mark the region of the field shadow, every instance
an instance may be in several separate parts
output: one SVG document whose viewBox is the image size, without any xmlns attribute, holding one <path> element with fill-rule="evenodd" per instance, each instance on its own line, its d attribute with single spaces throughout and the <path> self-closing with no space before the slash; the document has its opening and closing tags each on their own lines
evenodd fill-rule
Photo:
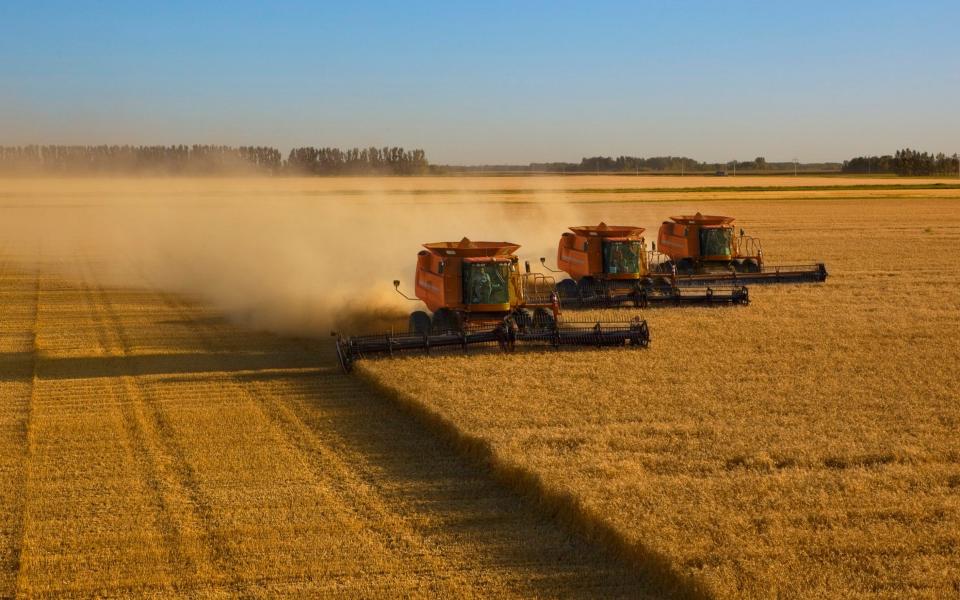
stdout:
<svg viewBox="0 0 960 600">
<path fill-rule="evenodd" d="M 178 375 L 312 369 L 339 371 L 334 342 L 330 339 L 282 338 L 273 335 L 244 333 L 239 335 L 223 348 L 206 351 L 185 350 L 182 344 L 170 344 L 171 352 L 75 356 L 53 356 L 34 351 L 0 353 L 0 381 L 13 381 L 32 378 L 35 365 L 37 376 L 43 379 L 86 379 L 119 376 Z M 495 345 L 474 347 L 467 351 L 453 348 L 432 350 L 430 356 L 504 356 L 543 352 L 583 352 L 596 349 L 590 346 L 552 348 L 548 346 L 522 346 L 506 354 Z M 412 357 L 425 355 L 423 351 L 405 351 L 396 355 Z M 366 360 L 391 360 L 389 355 L 377 355 Z"/>
<path fill-rule="evenodd" d="M 251 371 L 274 371 L 288 369 L 314 369 L 330 366 L 329 362 L 307 353 L 271 350 L 263 351 L 151 354 L 61 357 L 53 357 L 31 352 L 0 353 L 0 381 L 14 381 L 32 377 L 35 364 L 37 376 L 42 379 L 85 379 L 123 376 L 182 375 L 212 373 L 227 373 Z"/>
<path fill-rule="evenodd" d="M 216 351 L 205 353 L 77 357 L 36 357 L 37 375 L 43 379 L 114 377 L 154 377 L 157 385 L 195 380 L 207 383 L 230 380 L 250 390 L 255 402 L 278 403 L 288 407 L 310 433 L 333 451 L 358 465 L 357 472 L 369 476 L 384 504 L 399 514 L 412 515 L 405 519 L 442 560 L 465 570 L 463 577 L 479 586 L 484 581 L 507 580 L 520 597 L 641 598 L 678 593 L 676 584 L 652 581 L 650 575 L 623 561 L 617 553 L 567 527 L 529 497 L 518 493 L 494 479 L 485 465 L 460 452 L 457 447 L 389 397 L 370 388 L 362 378 L 343 374 L 336 365 L 331 343 L 264 336 L 265 347 L 257 353 L 244 338 L 244 352 Z M 25 352 L 0 355 L 2 374 L 32 373 L 35 355 Z M 221 332 L 217 341 L 230 347 L 230 332 Z"/>
<path fill-rule="evenodd" d="M 34 352 L 0 352 L 0 381 L 18 381 L 31 379 L 33 375 L 34 359 Z"/>
<path fill-rule="evenodd" d="M 634 598 L 670 596 L 696 597 L 684 583 L 661 570 L 638 569 L 615 551 L 581 535 L 558 520 L 552 511 L 494 479 L 486 465 L 464 454 L 456 445 L 427 425 L 421 418 L 387 396 L 371 388 L 362 378 L 346 375 L 331 367 L 314 373 L 243 373 L 242 379 L 254 385 L 284 379 L 282 388 L 299 401 L 290 402 L 303 424 L 350 455 L 359 456 L 377 472 L 376 488 L 393 505 L 407 507 L 418 512 L 419 533 L 435 548 L 453 547 L 468 541 L 476 555 L 493 574 L 504 565 L 523 572 L 516 584 L 521 596 L 532 597 L 613 597 Z"/>
<path fill-rule="evenodd" d="M 677 572 L 667 560 L 640 543 L 624 551 L 618 534 L 597 520 L 586 527 L 568 514 L 567 508 L 529 483 L 532 473 L 509 473 L 505 478 L 491 449 L 465 448 L 460 432 L 440 424 L 426 412 L 360 375 L 344 375 L 338 367 L 332 340 L 308 340 L 287 338 L 283 341 L 318 358 L 319 369 L 294 372 L 247 371 L 232 376 L 256 389 L 284 389 L 303 423 L 320 437 L 333 438 L 350 454 L 360 455 L 377 469 L 377 488 L 400 504 L 413 506 L 430 525 L 423 533 L 440 547 L 467 539 L 496 565 L 524 565 L 524 596 L 533 597 L 661 597 L 706 598 L 709 592 Z M 578 352 L 585 348 L 544 349 L 546 352 Z M 506 355 L 494 347 L 479 351 Z M 533 346 L 521 351 L 538 351 Z"/>
<path fill-rule="evenodd" d="M 693 596 L 676 581 L 635 568 L 614 550 L 590 540 L 558 520 L 552 511 L 494 479 L 486 465 L 463 453 L 455 444 L 429 427 L 419 416 L 370 386 L 360 377 L 345 375 L 338 369 L 331 340 L 307 340 L 264 335 L 258 352 L 249 334 L 239 331 L 234 342 L 230 330 L 220 330 L 209 353 L 139 354 L 120 356 L 46 357 L 28 352 L 0 354 L 0 375 L 32 374 L 35 357 L 37 376 L 43 379 L 152 376 L 159 385 L 194 379 L 209 383 L 226 377 L 250 390 L 257 402 L 279 402 L 289 407 L 308 430 L 339 454 L 355 457 L 363 473 L 375 473 L 376 492 L 399 514 L 413 514 L 409 521 L 430 548 L 436 548 L 444 559 L 462 565 L 480 581 L 505 577 L 519 594 L 526 597 L 639 598 L 667 595 Z M 226 349 L 241 343 L 244 351 Z"/>
</svg>

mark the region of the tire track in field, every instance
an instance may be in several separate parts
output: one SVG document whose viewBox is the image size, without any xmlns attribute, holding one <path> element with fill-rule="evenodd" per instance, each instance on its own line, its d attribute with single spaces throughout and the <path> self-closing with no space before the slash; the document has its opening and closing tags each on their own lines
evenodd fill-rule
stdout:
<svg viewBox="0 0 960 600">
<path fill-rule="evenodd" d="M 46 300 L 41 300 L 41 288 L 37 283 L 37 316 L 43 307 L 43 324 L 38 317 L 34 326 L 33 398 L 31 405 L 31 426 L 36 420 L 37 436 L 31 435 L 29 467 L 36 472 L 36 484 L 27 476 L 21 490 L 26 511 L 21 533 L 21 553 L 23 557 L 12 595 L 35 597 L 69 595 L 98 595 L 107 580 L 112 594 L 127 592 L 134 596 L 138 588 L 170 592 L 170 568 L 177 565 L 168 557 L 177 555 L 164 544 L 163 530 L 157 525 L 165 515 L 162 499 L 149 492 L 151 478 L 155 489 L 158 477 L 143 464 L 145 438 L 124 412 L 129 402 L 114 375 L 77 372 L 66 378 L 55 375 L 48 380 L 44 363 L 59 360 L 58 351 L 76 351 L 76 340 L 59 349 L 58 332 L 75 328 L 93 333 L 89 341 L 97 355 L 116 353 L 117 346 L 96 308 L 96 301 L 85 277 L 79 276 L 80 285 L 48 284 Z M 109 407 L 99 418 L 106 424 L 89 438 L 92 445 L 103 445 L 107 453 L 85 457 L 101 470 L 105 464 L 130 473 L 126 496 L 144 500 L 142 505 L 115 502 L 108 489 L 91 488 L 90 481 L 98 481 L 93 473 L 86 479 L 76 458 L 87 446 L 77 447 L 75 434 L 82 431 L 74 419 L 83 413 L 88 400 L 92 409 Z M 103 514 L 128 514 L 124 509 L 145 507 L 136 528 L 157 534 L 130 546 L 127 529 L 109 529 L 86 525 L 86 519 L 101 523 Z M 150 580 L 134 583 L 129 579 L 129 569 L 154 549 Z M 43 339 L 54 348 L 50 357 L 41 354 L 38 339 Z M 88 536 L 89 545 L 77 545 L 81 537 Z M 96 388 L 97 397 L 84 396 Z M 84 381 L 99 381 L 93 387 Z M 114 511 L 103 511 L 111 505 Z"/>
<path fill-rule="evenodd" d="M 20 448 L 16 459 L 19 467 L 15 485 L 17 492 L 17 506 L 8 505 L 3 508 L 14 515 L 10 527 L 9 537 L 11 541 L 8 562 L 4 569 L 4 583 L 0 590 L 0 596 L 17 596 L 19 590 L 25 530 L 29 515 L 25 495 L 25 491 L 31 477 L 32 436 L 31 432 L 32 416 L 37 386 L 37 336 L 39 315 L 41 279 L 37 268 L 34 273 L 33 314 L 29 346 L 31 355 L 29 377 L 29 392 L 26 396 L 26 406 L 19 411 L 22 415 L 17 427 L 16 445 Z M 5 260 L 0 282 L 5 286 L 8 264 Z"/>
<path fill-rule="evenodd" d="M 424 539 L 402 519 L 382 506 L 383 502 L 362 478 L 358 477 L 351 465 L 329 447 L 316 435 L 278 398 L 268 395 L 249 385 L 244 385 L 234 377 L 226 381 L 272 424 L 286 444 L 301 458 L 301 462 L 317 483 L 333 481 L 334 485 L 331 490 L 342 506 L 348 507 L 364 525 L 364 529 L 373 534 L 381 546 L 408 557 L 416 557 L 419 563 L 409 565 L 409 572 L 425 576 L 449 571 L 443 558 L 429 549 Z M 468 590 L 454 582 L 440 582 L 440 589 L 433 591 L 449 597 L 464 597 Z"/>
<path fill-rule="evenodd" d="M 135 388 L 126 381 L 127 377 L 122 377 L 123 390 L 111 389 L 121 413 L 126 442 L 128 460 L 135 466 L 146 489 L 151 511 L 156 521 L 154 525 L 163 541 L 166 559 L 169 568 L 191 578 L 197 571 L 197 558 L 185 548 L 184 537 L 188 527 L 181 522 L 169 496 L 170 491 L 162 466 L 157 463 L 158 454 L 151 444 L 146 428 L 147 422 L 139 408 Z M 101 350 L 109 354 L 120 350 L 119 345 L 110 334 L 109 325 L 105 323 L 97 307 L 97 299 L 90 285 L 90 276 L 85 272 L 79 284 Z"/>
<path fill-rule="evenodd" d="M 153 493 L 156 507 L 161 518 L 161 533 L 167 546 L 172 568 L 172 587 L 185 591 L 213 584 L 227 584 L 235 587 L 237 576 L 228 543 L 214 528 L 215 516 L 208 500 L 201 491 L 195 473 L 157 401 L 133 376 L 122 372 L 119 376 L 128 402 L 121 403 L 128 432 L 135 444 L 135 458 L 142 466 L 148 487 Z M 108 339 L 109 346 L 128 358 L 136 371 L 140 363 L 135 354 L 130 353 L 131 347 L 121 320 L 109 295 L 101 285 L 94 283 L 93 290 L 84 285 L 94 306 L 101 307 L 106 320 L 100 319 L 99 331 Z M 94 282 L 88 266 L 87 279 Z"/>
<path fill-rule="evenodd" d="M 349 510 L 364 526 L 364 531 L 372 534 L 382 548 L 417 560 L 408 565 L 408 572 L 426 575 L 445 572 L 442 558 L 431 552 L 420 537 L 399 518 L 383 508 L 367 490 L 369 486 L 355 475 L 352 468 L 316 436 L 276 398 L 261 393 L 236 377 L 227 375 L 216 380 L 222 387 L 227 386 L 239 398 L 243 398 L 249 406 L 274 428 L 278 438 L 300 459 L 301 466 L 309 472 L 315 492 L 324 496 L 330 495 L 334 505 Z M 184 322 L 190 323 L 190 330 L 206 351 L 213 353 L 225 350 L 241 351 L 235 343 L 236 332 L 223 333 L 220 328 L 195 318 L 187 305 L 171 294 L 157 292 L 163 303 L 178 314 Z M 446 597 L 464 597 L 469 592 L 455 581 L 438 581 L 432 583 L 431 595 Z"/>
<path fill-rule="evenodd" d="M 245 398 L 271 422 L 286 445 L 292 448 L 319 481 L 329 481 L 331 472 L 341 504 L 352 508 L 385 547 L 403 546 L 419 560 L 409 568 L 424 577 L 456 572 L 466 587 L 456 595 L 483 593 L 485 582 L 509 580 L 513 595 L 537 596 L 554 594 L 609 597 L 645 595 L 636 578 L 615 559 L 592 545 L 569 540 L 553 521 L 528 508 L 525 502 L 503 490 L 457 456 L 438 458 L 456 452 L 419 427 L 418 423 L 388 402 L 363 399 L 371 394 L 358 380 L 345 377 L 333 365 L 333 354 L 327 351 L 330 368 L 290 370 L 287 378 L 300 382 L 281 396 L 261 386 L 255 373 L 225 374 L 223 382 Z M 379 447 L 364 447 L 379 431 L 360 432 L 349 426 L 346 431 L 332 418 L 318 417 L 313 400 L 326 395 L 345 398 L 342 402 L 372 409 L 369 418 L 397 419 L 397 425 L 384 427 L 385 437 L 402 436 L 406 441 L 387 441 Z M 188 306 L 174 296 L 160 293 L 166 303 L 179 313 L 207 350 L 243 350 L 236 345 L 236 333 L 227 325 L 194 318 Z M 450 468 L 452 462 L 455 477 L 430 473 L 428 488 L 451 484 L 443 478 L 457 479 L 452 490 L 414 489 L 399 493 L 389 491 L 399 483 L 396 468 L 385 463 L 392 461 L 423 461 L 425 470 Z M 491 504 L 497 515 L 489 527 L 469 525 L 458 530 L 464 519 L 490 519 Z M 540 535 L 552 538 L 557 547 L 569 544 L 574 550 L 544 547 Z M 521 533 L 516 537 L 490 533 L 491 528 L 500 530 L 514 528 Z M 452 501 L 464 505 L 457 508 L 436 505 Z M 591 556 L 588 561 L 576 557 L 576 550 Z M 520 547 L 529 542 L 532 552 Z M 414 479 L 424 474 L 406 474 Z"/>
</svg>

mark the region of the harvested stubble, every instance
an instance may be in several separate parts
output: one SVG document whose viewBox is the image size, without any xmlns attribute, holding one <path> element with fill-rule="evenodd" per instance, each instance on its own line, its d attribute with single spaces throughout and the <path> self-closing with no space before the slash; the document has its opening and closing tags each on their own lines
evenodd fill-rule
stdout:
<svg viewBox="0 0 960 600">
<path fill-rule="evenodd" d="M 0 283 L 4 310 L 0 384 L 0 426 L 4 435 L 0 463 L 0 597 L 127 596 L 469 597 L 474 596 L 644 596 L 643 584 L 617 560 L 566 532 L 430 435 L 388 401 L 340 373 L 326 346 L 237 329 L 202 307 L 163 293 L 104 287 L 82 260 L 59 266 L 60 275 L 18 270 L 7 261 Z"/>
<path fill-rule="evenodd" d="M 471 447 L 482 447 L 505 479 L 548 499 L 585 530 L 596 529 L 630 559 L 670 580 L 679 575 L 694 590 L 723 597 L 950 596 L 960 592 L 960 407 L 956 385 L 960 369 L 960 214 L 956 200 L 914 199 L 903 202 L 817 199 L 800 202 L 711 203 L 709 212 L 736 215 L 751 232 L 764 240 L 769 262 L 825 260 L 832 275 L 825 285 L 753 287 L 750 308 L 649 310 L 653 343 L 645 353 L 616 350 L 415 358 L 366 362 L 360 369 L 377 384 L 389 388 Z M 592 206 L 586 222 L 657 224 L 644 205 Z M 662 216 L 697 208 L 693 203 L 656 207 Z"/>
</svg>

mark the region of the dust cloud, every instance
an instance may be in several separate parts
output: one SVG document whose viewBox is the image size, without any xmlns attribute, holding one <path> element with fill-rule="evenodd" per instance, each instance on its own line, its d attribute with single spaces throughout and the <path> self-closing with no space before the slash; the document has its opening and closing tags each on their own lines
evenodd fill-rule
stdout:
<svg viewBox="0 0 960 600">
<path fill-rule="evenodd" d="M 332 330 L 355 333 L 405 327 L 407 314 L 423 305 L 403 299 L 393 289 L 392 280 L 401 280 L 401 289 L 412 296 L 416 254 L 425 242 L 458 240 L 465 236 L 475 240 L 510 241 L 521 244 L 520 256 L 539 268 L 539 256 L 548 256 L 552 264 L 559 232 L 581 220 L 579 210 L 557 197 L 537 196 L 536 202 L 480 202 L 466 191 L 429 199 L 367 191 L 362 194 L 338 196 L 280 192 L 275 195 L 262 184 L 255 193 L 213 184 L 186 185 L 145 180 L 138 186 L 127 180 L 119 188 L 108 183 L 71 189 L 70 181 L 47 183 L 36 188 L 2 194 L 7 216 L 0 228 L 4 239 L 21 261 L 39 259 L 43 269 L 68 269 L 80 259 L 107 285 L 146 287 L 190 295 L 213 306 L 243 326 L 297 335 L 326 335 Z"/>
</svg>

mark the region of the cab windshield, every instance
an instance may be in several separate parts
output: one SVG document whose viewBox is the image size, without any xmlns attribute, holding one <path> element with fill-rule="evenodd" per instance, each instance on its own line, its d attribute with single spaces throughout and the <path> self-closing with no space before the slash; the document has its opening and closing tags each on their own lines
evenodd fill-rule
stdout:
<svg viewBox="0 0 960 600">
<path fill-rule="evenodd" d="M 642 249 L 639 241 L 605 241 L 603 245 L 603 252 L 604 272 L 608 274 L 634 274 L 639 273 L 640 268 L 639 263 L 639 259 Z"/>
<path fill-rule="evenodd" d="M 730 256 L 732 253 L 732 229 L 728 228 L 705 228 L 700 230 L 700 234 L 701 256 Z"/>
<path fill-rule="evenodd" d="M 465 304 L 509 304 L 509 262 L 463 262 L 463 291 Z"/>
</svg>

